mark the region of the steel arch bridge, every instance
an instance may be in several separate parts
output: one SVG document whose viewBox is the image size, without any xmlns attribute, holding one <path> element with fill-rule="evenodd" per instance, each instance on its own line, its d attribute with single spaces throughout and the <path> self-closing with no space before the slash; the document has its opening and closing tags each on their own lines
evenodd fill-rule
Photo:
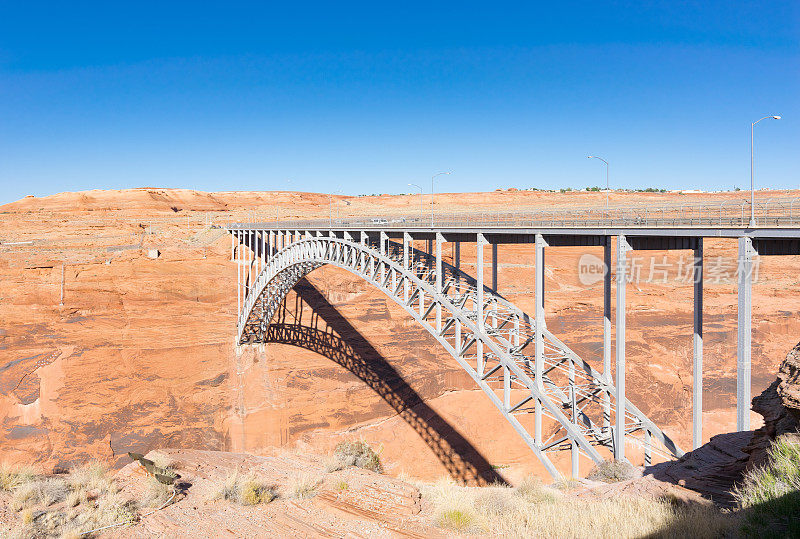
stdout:
<svg viewBox="0 0 800 539">
<path fill-rule="evenodd" d="M 617 402 L 617 391 L 608 372 L 599 373 L 547 329 L 543 309 L 543 272 L 537 271 L 535 316 L 530 316 L 483 283 L 483 262 L 477 265 L 477 279 L 441 259 L 442 236 L 436 233 L 436 254 L 428 253 L 412 248 L 412 236 L 403 232 L 402 243 L 390 241 L 382 231 L 377 237 L 361 232 L 358 239 L 345 230 L 341 235 L 307 231 L 294 233 L 253 229 L 232 230 L 232 248 L 240 276 L 239 311 L 236 340 L 240 344 L 266 343 L 272 319 L 290 290 L 306 275 L 325 264 L 339 267 L 367 281 L 399 305 L 437 340 L 459 366 L 464 369 L 553 477 L 560 475 L 549 456 L 553 451 L 570 451 L 573 477 L 578 475 L 580 455 L 599 463 L 604 457 L 597 448 L 607 448 L 617 455 L 624 454 L 614 446 L 631 442 L 642 445 L 648 464 L 653 451 L 672 459 L 684 454 L 671 439 L 630 401 Z M 537 235 L 536 268 L 543 268 L 543 247 Z M 486 240 L 481 233 L 477 234 L 478 260 L 482 261 Z"/>
</svg>

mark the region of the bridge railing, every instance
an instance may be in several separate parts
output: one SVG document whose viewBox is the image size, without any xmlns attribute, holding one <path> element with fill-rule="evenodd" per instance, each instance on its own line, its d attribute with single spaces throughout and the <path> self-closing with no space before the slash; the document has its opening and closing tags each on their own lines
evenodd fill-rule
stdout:
<svg viewBox="0 0 800 539">
<path fill-rule="evenodd" d="M 339 218 L 304 220 L 268 221 L 262 224 L 267 227 L 284 228 L 426 228 L 472 227 L 552 227 L 575 228 L 618 227 L 722 227 L 740 228 L 750 226 L 751 212 L 749 200 L 715 202 L 698 202 L 682 204 L 656 204 L 635 206 L 595 207 L 543 210 L 520 210 L 498 211 L 492 210 L 422 213 L 384 214 Z M 753 227 L 800 227 L 800 198 L 773 199 L 756 200 Z"/>
</svg>

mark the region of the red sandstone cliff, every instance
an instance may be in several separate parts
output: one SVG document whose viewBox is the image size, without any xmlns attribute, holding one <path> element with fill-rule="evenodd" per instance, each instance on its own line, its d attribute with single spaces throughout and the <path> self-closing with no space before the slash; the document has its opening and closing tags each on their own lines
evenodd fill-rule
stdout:
<svg viewBox="0 0 800 539">
<path fill-rule="evenodd" d="M 322 454 L 342 439 L 362 437 L 379 448 L 390 475 L 403 471 L 428 479 L 448 474 L 468 481 L 498 473 L 512 479 L 541 471 L 531 453 L 470 380 L 406 314 L 379 292 L 345 272 L 330 268 L 317 269 L 288 300 L 284 321 L 313 330 L 336 332 L 350 353 L 314 348 L 314 340 L 277 343 L 258 348 L 236 349 L 233 340 L 236 311 L 235 268 L 230 262 L 230 238 L 207 225 L 215 220 L 275 216 L 328 216 L 328 196 L 305 193 L 206 193 L 161 189 L 139 189 L 119 192 L 66 193 L 43 199 L 28 198 L 0 208 L 0 426 L 0 460 L 29 461 L 47 467 L 97 457 L 122 464 L 124 451 L 169 447 L 265 452 L 275 446 L 305 445 Z M 643 280 L 628 291 L 628 396 L 683 446 L 688 447 L 691 393 L 691 284 Z M 771 257 L 762 263 L 754 293 L 754 394 L 771 384 L 779 360 L 800 334 L 800 298 L 795 294 L 797 257 Z M 601 364 L 602 290 L 581 285 L 576 274 L 583 248 L 553 248 L 547 250 L 546 309 L 549 329 L 594 365 Z M 732 430 L 734 423 L 736 282 L 714 282 L 709 277 L 706 287 L 706 387 L 704 416 L 706 437 Z M 499 291 L 530 313 L 533 309 L 533 253 L 529 246 L 500 247 Z M 456 208 L 470 205 L 530 207 L 538 205 L 600 204 L 599 194 L 505 193 L 441 195 L 440 202 Z M 342 210 L 418 207 L 418 197 L 337 197 Z M 719 240 L 705 244 L 709 272 L 719 257 L 736 259 L 735 242 Z M 464 245 L 462 268 L 474 273 L 474 248 Z M 647 253 L 676 265 L 685 252 Z M 632 204 L 655 195 L 618 195 Z M 65 279 L 65 305 L 59 306 L 63 262 Z M 157 248 L 162 256 L 149 259 L 147 249 Z"/>
</svg>

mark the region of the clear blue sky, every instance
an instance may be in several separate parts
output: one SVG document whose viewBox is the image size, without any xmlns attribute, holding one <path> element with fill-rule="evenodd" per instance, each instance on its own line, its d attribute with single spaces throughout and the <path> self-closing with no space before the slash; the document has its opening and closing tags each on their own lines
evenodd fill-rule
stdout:
<svg viewBox="0 0 800 539">
<path fill-rule="evenodd" d="M 800 2 L 782 1 L 472 3 L 365 3 L 109 2 L 30 2 L 1 0 L 0 7 L 0 202 L 69 190 L 147 186 L 185 187 L 206 190 L 292 189 L 352 194 L 409 192 L 408 181 L 428 186 L 431 174 L 452 169 L 453 175 L 438 178 L 437 191 L 490 190 L 499 187 L 580 187 L 604 183 L 603 163 L 585 158 L 589 153 L 604 156 L 610 163 L 613 186 L 717 189 L 749 186 L 749 122 L 768 114 L 782 114 L 784 119 L 757 125 L 757 178 L 760 186 L 800 187 Z"/>
</svg>

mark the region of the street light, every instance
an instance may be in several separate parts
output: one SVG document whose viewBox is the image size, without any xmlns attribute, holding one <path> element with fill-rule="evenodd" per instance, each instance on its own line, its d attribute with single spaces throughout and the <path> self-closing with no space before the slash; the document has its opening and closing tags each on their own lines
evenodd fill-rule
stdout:
<svg viewBox="0 0 800 539">
<path fill-rule="evenodd" d="M 424 209 L 424 203 L 423 194 L 424 192 L 422 187 L 416 184 L 412 183 L 408 183 L 408 186 L 412 186 L 418 188 L 420 191 L 420 222 L 421 220 L 423 215 Z"/>
<path fill-rule="evenodd" d="M 586 157 L 590 159 L 593 158 L 598 159 L 605 163 L 606 167 L 607 176 L 606 197 L 606 209 L 608 212 L 609 206 L 609 169 L 609 163 L 604 159 L 600 157 L 591 155 Z"/>
<path fill-rule="evenodd" d="M 750 227 L 755 227 L 754 196 L 754 126 L 761 121 L 769 118 L 777 120 L 781 120 L 781 116 L 777 115 L 769 115 L 751 123 L 751 210 Z"/>
<path fill-rule="evenodd" d="M 452 172 L 442 172 L 435 174 L 431 177 L 431 229 L 434 225 L 434 178 L 441 175 L 448 175 Z"/>
</svg>

